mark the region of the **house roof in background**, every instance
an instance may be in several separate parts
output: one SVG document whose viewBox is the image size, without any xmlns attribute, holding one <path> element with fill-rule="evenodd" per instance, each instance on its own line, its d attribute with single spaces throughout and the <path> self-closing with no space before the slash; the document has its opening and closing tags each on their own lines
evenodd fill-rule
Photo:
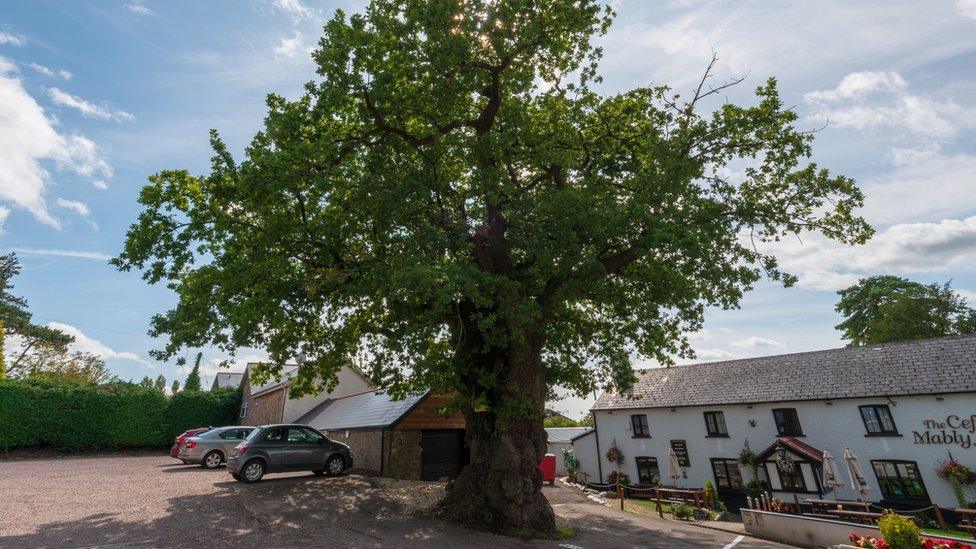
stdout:
<svg viewBox="0 0 976 549">
<path fill-rule="evenodd" d="M 305 424 L 322 431 L 329 431 L 349 429 L 380 428 L 390 427 L 396 423 L 426 397 L 429 392 L 410 395 L 403 400 L 394 400 L 386 389 L 379 389 L 328 400 L 318 405 L 295 422 Z"/>
<path fill-rule="evenodd" d="M 239 387 L 244 376 L 244 372 L 218 372 L 215 377 L 214 383 L 211 389 L 216 389 L 232 387 L 234 388 Z"/>
<path fill-rule="evenodd" d="M 603 393 L 595 404 L 593 410 L 698 406 L 893 396 L 976 392 L 976 334 L 857 347 L 848 347 L 818 351 L 728 361 L 650 369 L 638 371 L 636 384 L 623 394 Z"/>
<path fill-rule="evenodd" d="M 567 427 L 565 428 L 545 428 L 547 433 L 548 443 L 569 443 L 578 436 L 583 434 L 591 429 L 588 427 Z"/>
<path fill-rule="evenodd" d="M 251 395 L 254 396 L 282 386 L 290 380 L 293 376 L 297 374 L 298 369 L 298 365 L 292 364 L 285 364 L 279 373 L 280 377 L 278 380 L 273 377 L 263 384 L 257 386 L 251 383 Z M 249 363 L 247 366 L 248 369 L 260 363 Z"/>
</svg>

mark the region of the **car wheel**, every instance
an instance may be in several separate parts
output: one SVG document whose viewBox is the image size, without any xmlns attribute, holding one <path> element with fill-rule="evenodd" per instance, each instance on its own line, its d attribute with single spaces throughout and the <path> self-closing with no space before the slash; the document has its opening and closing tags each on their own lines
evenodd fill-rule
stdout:
<svg viewBox="0 0 976 549">
<path fill-rule="evenodd" d="M 214 469 L 220 466 L 223 461 L 223 455 L 218 451 L 212 451 L 206 454 L 202 462 L 202 466 L 206 469 Z"/>
<path fill-rule="evenodd" d="M 330 476 L 335 476 L 341 473 L 345 468 L 345 459 L 340 455 L 334 455 L 327 460 L 325 468 L 325 472 Z"/>
<path fill-rule="evenodd" d="M 232 477 L 236 480 L 238 481 L 242 481 L 242 477 L 238 474 L 236 473 L 232 473 Z"/>
<path fill-rule="evenodd" d="M 255 459 L 247 463 L 244 467 L 241 473 L 241 477 L 245 483 L 255 483 L 261 480 L 265 472 L 265 465 L 259 460 Z"/>
</svg>

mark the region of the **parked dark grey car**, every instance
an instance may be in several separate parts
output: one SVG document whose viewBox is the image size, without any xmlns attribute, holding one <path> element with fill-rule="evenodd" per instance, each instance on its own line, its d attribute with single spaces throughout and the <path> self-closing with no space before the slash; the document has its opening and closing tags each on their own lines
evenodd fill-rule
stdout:
<svg viewBox="0 0 976 549">
<path fill-rule="evenodd" d="M 178 457 L 185 463 L 197 463 L 208 469 L 216 468 L 226 461 L 227 457 L 232 454 L 235 447 L 250 435 L 254 428 L 249 426 L 230 426 L 215 428 L 186 439 L 183 443 L 178 453 Z"/>
<path fill-rule="evenodd" d="M 236 447 L 227 460 L 227 469 L 235 479 L 248 483 L 258 482 L 267 473 L 298 471 L 311 471 L 318 475 L 327 474 L 331 476 L 340 474 L 353 466 L 353 457 L 347 445 L 331 440 L 318 431 L 305 425 L 291 424 L 262 426 L 257 428 L 241 443 Z"/>
</svg>

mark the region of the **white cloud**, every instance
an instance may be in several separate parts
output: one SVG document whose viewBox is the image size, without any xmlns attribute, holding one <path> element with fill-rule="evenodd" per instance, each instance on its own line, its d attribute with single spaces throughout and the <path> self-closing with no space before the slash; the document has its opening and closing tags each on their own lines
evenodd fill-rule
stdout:
<svg viewBox="0 0 976 549">
<path fill-rule="evenodd" d="M 24 37 L 15 35 L 4 31 L 0 31 L 0 44 L 4 44 L 8 45 L 19 46 L 26 44 L 26 39 Z"/>
<path fill-rule="evenodd" d="M 882 227 L 897 223 L 967 217 L 976 212 L 976 154 L 943 154 L 936 148 L 896 148 L 889 154 L 894 166 L 889 172 L 866 176 L 859 184 L 866 196 L 863 214 L 870 223 Z"/>
<path fill-rule="evenodd" d="M 71 325 L 57 322 L 48 322 L 47 327 L 55 329 L 72 336 L 76 339 L 70 346 L 70 350 L 94 354 L 103 359 L 108 360 L 112 359 L 132 361 L 149 368 L 153 367 L 151 363 L 145 360 L 135 353 L 117 351 L 104 344 L 100 341 L 92 338 L 86 335 L 79 329 Z"/>
<path fill-rule="evenodd" d="M 754 336 L 741 340 L 730 342 L 731 347 L 744 350 L 753 350 L 776 347 L 781 347 L 784 345 L 777 341 L 770 339 Z"/>
<path fill-rule="evenodd" d="M 702 329 L 698 331 L 686 334 L 687 339 L 690 341 L 707 341 L 712 339 L 712 333 L 707 329 Z"/>
<path fill-rule="evenodd" d="M 10 210 L 4 206 L 0 206 L 0 235 L 4 234 L 4 224 L 8 216 L 9 216 Z"/>
<path fill-rule="evenodd" d="M 87 178 L 98 176 L 102 178 L 111 177 L 112 171 L 92 141 L 80 135 L 63 134 L 56 130 L 54 122 L 46 116 L 44 109 L 26 92 L 20 78 L 10 68 L 11 64 L 0 56 L 0 203 L 17 206 L 30 212 L 41 222 L 55 228 L 60 228 L 60 222 L 48 210 L 45 194 L 51 180 L 46 164 L 51 163 L 60 170 L 69 170 Z"/>
<path fill-rule="evenodd" d="M 146 6 L 142 0 L 136 0 L 136 1 L 125 4 L 124 7 L 131 12 L 137 15 L 145 16 L 146 15 L 152 15 L 153 11 L 147 6 Z"/>
<path fill-rule="evenodd" d="M 135 120 L 134 116 L 127 112 L 107 106 L 97 105 L 63 91 L 58 88 L 50 88 L 46 91 L 55 104 L 75 109 L 79 111 L 82 115 L 91 118 L 121 122 L 130 122 Z"/>
<path fill-rule="evenodd" d="M 80 201 L 65 199 L 58 197 L 55 202 L 57 206 L 73 211 L 80 216 L 94 228 L 97 230 L 98 226 L 91 218 L 91 212 L 87 205 Z"/>
<path fill-rule="evenodd" d="M 976 306 L 976 292 L 964 289 L 955 289 L 956 293 L 961 297 L 964 298 L 969 306 Z"/>
<path fill-rule="evenodd" d="M 709 349 L 695 349 L 697 363 L 698 362 L 707 362 L 733 359 L 737 357 L 735 355 L 721 348 L 711 348 Z"/>
<path fill-rule="evenodd" d="M 61 69 L 56 70 L 34 62 L 30 62 L 27 66 L 41 74 L 50 77 L 58 77 L 69 81 L 73 76 L 71 72 Z"/>
<path fill-rule="evenodd" d="M 300 0 L 271 0 L 270 4 L 276 9 L 290 15 L 296 22 L 305 19 L 313 19 L 318 15 L 316 11 L 306 5 Z"/>
<path fill-rule="evenodd" d="M 852 247 L 841 245 L 818 236 L 805 236 L 803 244 L 793 241 L 779 243 L 771 249 L 779 258 L 783 269 L 799 276 L 799 286 L 817 290 L 838 290 L 851 285 L 860 278 L 880 273 L 905 274 L 942 271 L 976 266 L 976 215 L 963 219 L 947 219 L 937 223 L 909 223 L 894 225 L 880 232 L 864 246 Z"/>
<path fill-rule="evenodd" d="M 858 129 L 893 128 L 905 131 L 912 135 L 938 140 L 952 139 L 963 129 L 976 128 L 976 108 L 962 106 L 950 100 L 935 100 L 908 93 L 906 81 L 897 73 L 865 71 L 852 73 L 844 77 L 836 88 L 806 93 L 803 100 L 815 107 L 810 119 L 825 119 L 837 127 Z"/>
<path fill-rule="evenodd" d="M 108 184 L 106 181 L 102 180 L 94 180 L 93 179 L 92 184 L 95 188 L 102 190 L 104 190 L 108 188 Z"/>
<path fill-rule="evenodd" d="M 284 57 L 294 59 L 303 53 L 310 53 L 313 48 L 305 46 L 303 37 L 301 33 L 295 31 L 291 38 L 281 38 L 278 46 L 273 49 L 276 56 Z"/>
<path fill-rule="evenodd" d="M 863 71 L 849 74 L 843 78 L 835 89 L 807 93 L 804 97 L 807 102 L 835 101 L 843 99 L 850 99 L 861 98 L 872 92 L 880 91 L 891 92 L 904 90 L 907 86 L 905 81 L 897 72 Z"/>
<path fill-rule="evenodd" d="M 976 19 L 976 0 L 957 0 L 955 4 L 957 11 L 964 16 L 969 18 Z"/>
<path fill-rule="evenodd" d="M 51 256 L 68 257 L 106 261 L 112 258 L 112 256 L 104 253 L 92 251 L 65 250 L 61 249 L 43 248 L 18 247 L 7 248 L 9 251 L 21 254 Z"/>
</svg>

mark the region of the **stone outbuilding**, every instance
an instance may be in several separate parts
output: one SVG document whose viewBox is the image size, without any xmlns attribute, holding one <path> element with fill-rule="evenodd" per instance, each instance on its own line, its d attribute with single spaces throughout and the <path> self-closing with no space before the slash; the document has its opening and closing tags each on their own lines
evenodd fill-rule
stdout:
<svg viewBox="0 0 976 549">
<path fill-rule="evenodd" d="M 444 415 L 437 412 L 450 402 L 450 397 L 433 395 L 428 392 L 411 395 L 402 400 L 394 400 L 386 390 L 380 389 L 328 400 L 315 407 L 296 421 L 322 431 L 331 439 L 347 444 L 351 448 L 356 467 L 384 476 L 414 480 L 435 480 L 455 477 L 468 462 L 468 449 L 465 442 L 465 420 L 461 414 Z"/>
</svg>

